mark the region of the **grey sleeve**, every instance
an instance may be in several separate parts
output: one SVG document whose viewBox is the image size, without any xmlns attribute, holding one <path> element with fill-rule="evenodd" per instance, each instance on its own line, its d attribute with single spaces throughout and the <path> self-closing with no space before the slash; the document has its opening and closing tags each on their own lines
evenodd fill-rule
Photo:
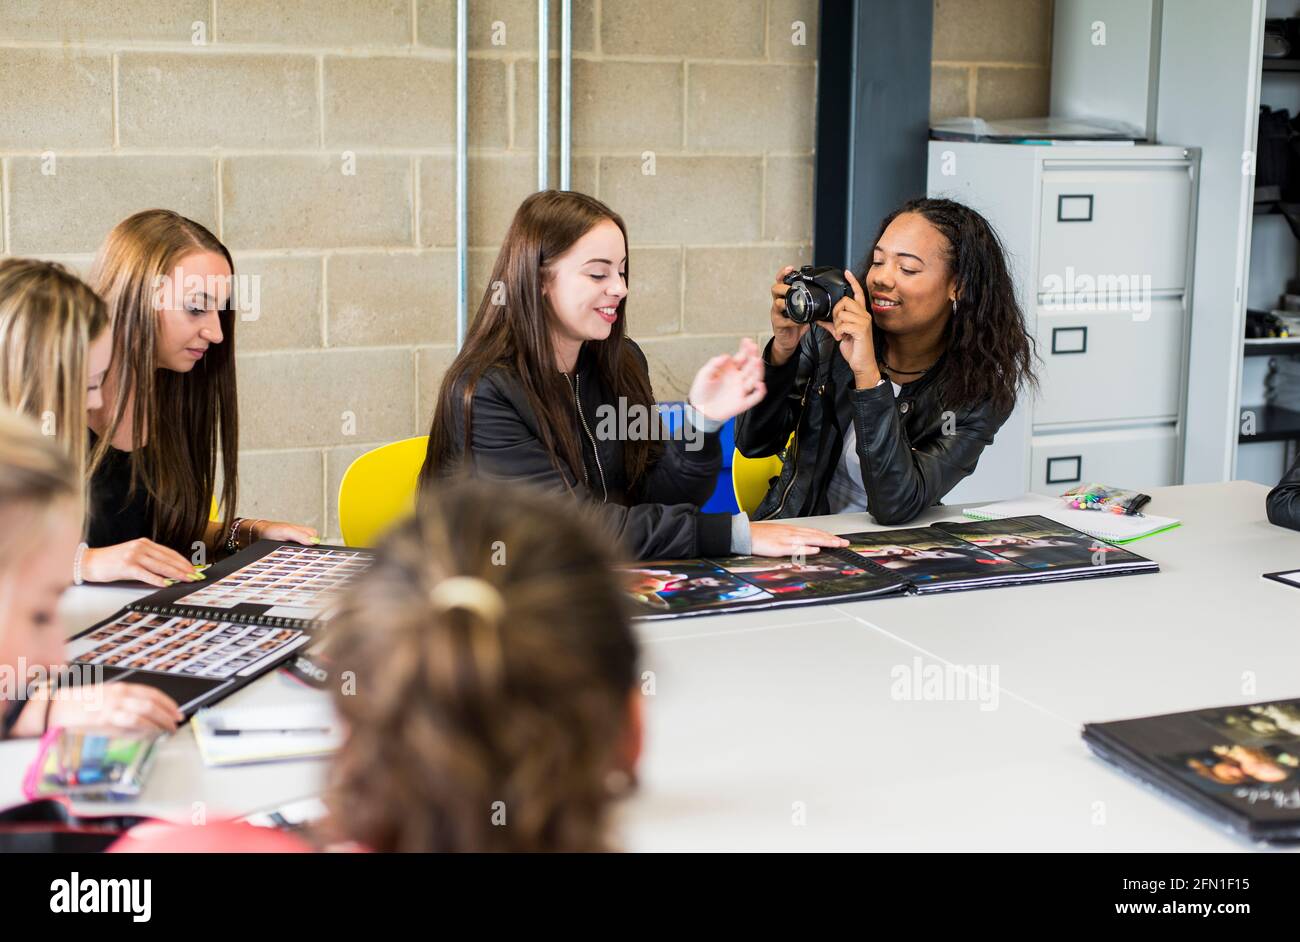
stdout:
<svg viewBox="0 0 1300 942">
<path fill-rule="evenodd" d="M 683 408 L 684 419 L 690 423 L 692 427 L 701 432 L 707 434 L 719 431 L 725 425 L 725 421 L 720 421 L 709 418 L 701 413 L 688 403 Z"/>
<path fill-rule="evenodd" d="M 744 513 L 737 513 L 732 516 L 731 535 L 731 552 L 736 555 L 748 555 L 752 553 L 752 538 L 749 517 Z"/>
</svg>

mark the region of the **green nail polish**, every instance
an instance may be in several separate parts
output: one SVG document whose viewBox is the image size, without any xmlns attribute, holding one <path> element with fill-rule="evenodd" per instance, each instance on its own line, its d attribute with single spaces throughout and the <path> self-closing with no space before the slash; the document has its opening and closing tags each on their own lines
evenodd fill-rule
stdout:
<svg viewBox="0 0 1300 942">
<path fill-rule="evenodd" d="M 176 579 L 167 579 L 163 582 L 165 586 L 171 586 L 176 583 Z"/>
<path fill-rule="evenodd" d="M 310 541 L 314 544 L 320 544 L 321 542 L 320 538 L 318 537 L 313 537 Z"/>
</svg>

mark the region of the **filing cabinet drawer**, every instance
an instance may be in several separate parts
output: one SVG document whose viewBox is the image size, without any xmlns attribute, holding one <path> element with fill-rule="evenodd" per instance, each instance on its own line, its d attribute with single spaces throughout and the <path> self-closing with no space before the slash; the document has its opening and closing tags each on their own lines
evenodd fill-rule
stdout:
<svg viewBox="0 0 1300 942">
<path fill-rule="evenodd" d="M 1077 484 L 1101 483 L 1119 487 L 1142 490 L 1175 484 L 1177 435 L 1173 424 L 1117 430 L 1043 435 L 1034 435 L 1031 446 L 1031 491 L 1057 496 Z"/>
<path fill-rule="evenodd" d="M 1099 166 L 1082 169 L 1043 169 L 1039 260 L 1035 293 L 1066 289 L 1086 278 L 1132 278 L 1134 291 L 1145 285 L 1155 292 L 1185 290 L 1189 217 L 1192 184 L 1188 166 L 1174 163 L 1142 168 L 1131 165 L 1110 168 Z"/>
<path fill-rule="evenodd" d="M 1034 424 L 1173 418 L 1178 414 L 1181 387 L 1184 314 L 1181 299 L 1151 300 L 1145 311 L 1089 311 L 1040 307 L 1037 313 L 1037 343 L 1043 365 L 1040 391 L 1034 407 Z"/>
</svg>

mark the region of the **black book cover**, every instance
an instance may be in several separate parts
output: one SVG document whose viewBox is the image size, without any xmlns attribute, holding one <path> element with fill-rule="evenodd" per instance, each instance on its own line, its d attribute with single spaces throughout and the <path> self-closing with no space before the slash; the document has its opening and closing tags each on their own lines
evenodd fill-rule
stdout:
<svg viewBox="0 0 1300 942">
<path fill-rule="evenodd" d="M 1099 757 L 1201 811 L 1214 820 L 1252 839 L 1283 843 L 1300 842 L 1300 699 L 1213 708 L 1110 722 L 1086 724 L 1081 735 Z"/>
</svg>

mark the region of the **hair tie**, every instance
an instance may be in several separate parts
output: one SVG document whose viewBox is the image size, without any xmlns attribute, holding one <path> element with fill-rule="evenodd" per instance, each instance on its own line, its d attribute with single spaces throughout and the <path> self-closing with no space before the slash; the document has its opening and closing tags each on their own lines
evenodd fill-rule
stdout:
<svg viewBox="0 0 1300 942">
<path fill-rule="evenodd" d="M 493 622 L 499 620 L 505 612 L 505 603 L 499 590 L 482 578 L 466 576 L 453 576 L 438 582 L 429 592 L 429 601 L 436 610 L 443 611 L 458 608 L 470 610 Z"/>
<path fill-rule="evenodd" d="M 500 680 L 502 669 L 503 644 L 500 633 L 501 618 L 505 611 L 505 603 L 500 591 L 481 577 L 455 576 L 441 580 L 429 591 L 429 600 L 435 611 L 441 613 L 457 608 L 475 613 L 480 619 L 468 622 L 468 633 L 464 639 L 468 656 L 479 684 L 493 686 Z"/>
</svg>

